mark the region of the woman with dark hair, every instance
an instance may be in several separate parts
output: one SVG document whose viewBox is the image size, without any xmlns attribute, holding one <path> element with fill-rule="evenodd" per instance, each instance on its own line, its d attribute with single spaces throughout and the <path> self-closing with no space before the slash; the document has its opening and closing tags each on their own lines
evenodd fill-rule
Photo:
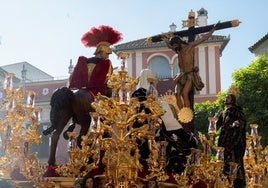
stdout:
<svg viewBox="0 0 268 188">
<path fill-rule="evenodd" d="M 158 184 L 157 181 L 151 180 L 147 182 L 147 188 L 158 188 Z"/>
<path fill-rule="evenodd" d="M 94 176 L 90 174 L 89 176 L 89 174 L 85 176 L 82 183 L 82 188 L 94 188 Z"/>
</svg>

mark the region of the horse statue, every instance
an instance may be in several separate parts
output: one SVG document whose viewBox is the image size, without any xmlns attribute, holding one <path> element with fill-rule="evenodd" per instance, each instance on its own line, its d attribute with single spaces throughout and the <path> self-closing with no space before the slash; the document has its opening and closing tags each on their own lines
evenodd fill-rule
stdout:
<svg viewBox="0 0 268 188">
<path fill-rule="evenodd" d="M 59 138 L 62 132 L 67 125 L 71 118 L 73 122 L 64 133 L 63 135 L 65 139 L 68 139 L 68 133 L 74 130 L 76 124 L 79 124 L 81 127 L 77 141 L 79 146 L 82 140 L 81 137 L 87 133 L 90 124 L 91 118 L 89 113 L 95 111 L 90 104 L 94 101 L 94 97 L 87 91 L 83 90 L 78 90 L 74 92 L 67 87 L 63 87 L 56 90 L 52 95 L 50 103 L 51 107 L 50 116 L 51 126 L 47 129 L 43 131 L 44 136 L 45 135 L 53 134 L 51 136 L 51 144 L 49 157 L 48 161 L 48 165 L 52 166 L 55 165 L 56 161 L 55 157 L 56 153 L 57 146 Z"/>
</svg>

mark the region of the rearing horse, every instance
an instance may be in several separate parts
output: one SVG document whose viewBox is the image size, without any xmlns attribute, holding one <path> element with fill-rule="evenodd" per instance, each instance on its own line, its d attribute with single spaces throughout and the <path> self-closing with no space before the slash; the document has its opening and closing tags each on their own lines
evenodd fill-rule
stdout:
<svg viewBox="0 0 268 188">
<path fill-rule="evenodd" d="M 88 92 L 84 90 L 77 90 L 75 93 L 66 87 L 63 87 L 56 90 L 52 95 L 50 103 L 51 107 L 50 115 L 51 127 L 42 132 L 45 136 L 52 133 L 51 142 L 50 153 L 48 161 L 48 165 L 55 165 L 56 160 L 55 158 L 58 141 L 61 134 L 70 119 L 72 118 L 73 122 L 65 132 L 65 139 L 67 139 L 67 131 L 73 131 L 75 127 L 75 124 L 79 124 L 81 127 L 79 135 L 77 141 L 79 146 L 81 142 L 81 137 L 87 133 L 90 124 L 91 118 L 89 112 L 95 111 L 90 104 L 94 101 L 94 97 Z"/>
</svg>

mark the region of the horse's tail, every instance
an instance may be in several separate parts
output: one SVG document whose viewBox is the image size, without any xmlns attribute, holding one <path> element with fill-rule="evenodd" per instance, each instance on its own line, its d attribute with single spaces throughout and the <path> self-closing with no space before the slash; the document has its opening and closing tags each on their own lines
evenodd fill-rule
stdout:
<svg viewBox="0 0 268 188">
<path fill-rule="evenodd" d="M 73 92 L 69 89 L 67 87 L 64 87 L 57 89 L 53 94 L 50 101 L 51 108 L 50 115 L 51 126 L 47 129 L 43 131 L 43 134 L 46 135 L 50 134 L 56 129 L 60 119 L 60 110 L 61 110 L 65 108 L 69 108 L 66 110 L 71 110 L 71 101 L 73 100 L 74 96 Z"/>
</svg>

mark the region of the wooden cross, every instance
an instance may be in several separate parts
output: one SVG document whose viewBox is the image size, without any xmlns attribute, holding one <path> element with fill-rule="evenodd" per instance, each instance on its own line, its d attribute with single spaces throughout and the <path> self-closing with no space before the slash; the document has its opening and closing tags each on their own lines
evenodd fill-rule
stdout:
<svg viewBox="0 0 268 188">
<path fill-rule="evenodd" d="M 196 22 L 196 20 L 193 16 L 192 18 L 192 14 L 189 14 L 188 20 L 184 21 L 183 22 L 183 26 L 187 26 L 189 28 L 186 30 L 184 30 L 173 32 L 174 35 L 181 37 L 188 37 L 188 42 L 191 42 L 195 40 L 195 35 L 208 32 L 213 28 L 215 24 L 199 27 L 195 28 Z M 220 23 L 219 22 L 219 27 L 215 30 L 219 30 L 233 27 L 237 27 L 241 22 L 238 20 L 231 20 L 233 21 L 228 21 Z M 163 34 L 160 35 L 157 35 L 149 38 L 148 40 L 151 42 L 158 42 L 162 41 Z"/>
</svg>

